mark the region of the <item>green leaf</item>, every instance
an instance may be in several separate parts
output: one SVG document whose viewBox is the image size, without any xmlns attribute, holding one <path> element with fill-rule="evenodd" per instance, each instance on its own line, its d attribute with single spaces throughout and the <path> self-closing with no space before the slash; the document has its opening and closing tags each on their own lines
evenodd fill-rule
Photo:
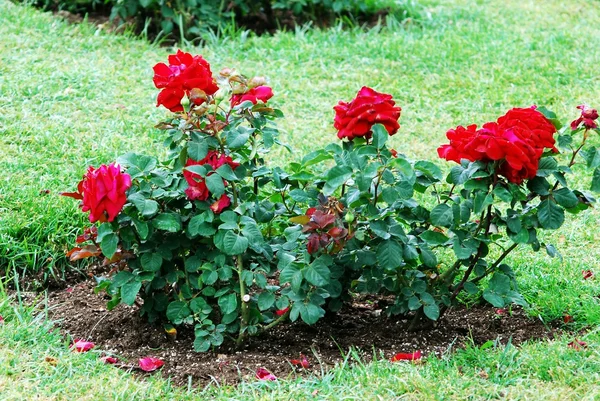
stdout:
<svg viewBox="0 0 600 401">
<path fill-rule="evenodd" d="M 218 303 L 221 310 L 223 314 L 226 314 L 234 312 L 237 308 L 238 303 L 237 294 L 235 293 L 230 293 L 230 294 L 222 296 L 218 299 Z"/>
<path fill-rule="evenodd" d="M 275 294 L 274 294 L 270 292 L 266 291 L 261 293 L 258 297 L 257 303 L 258 303 L 259 310 L 263 311 L 269 309 L 275 302 Z"/>
<path fill-rule="evenodd" d="M 326 184 L 323 190 L 324 194 L 328 195 L 332 194 L 335 190 L 347 181 L 352 175 L 353 171 L 351 167 L 347 166 L 335 166 L 328 171 L 326 179 Z"/>
<path fill-rule="evenodd" d="M 510 191 L 504 187 L 500 186 L 496 186 L 492 192 L 496 197 L 505 202 L 511 202 L 513 199 L 512 195 Z"/>
<path fill-rule="evenodd" d="M 540 159 L 536 176 L 541 177 L 546 177 L 550 175 L 557 170 L 558 164 L 555 158 L 550 156 L 551 157 L 545 157 Z"/>
<path fill-rule="evenodd" d="M 549 198 L 540 203 L 538 206 L 537 215 L 541 226 L 546 229 L 557 229 L 562 226 L 565 218 L 564 215 L 564 210 L 560 207 L 553 201 Z"/>
<path fill-rule="evenodd" d="M 495 307 L 500 308 L 504 307 L 505 306 L 504 297 L 488 289 L 485 289 L 483 293 L 483 298 Z"/>
<path fill-rule="evenodd" d="M 219 198 L 225 191 L 225 188 L 223 180 L 220 175 L 212 173 L 208 175 L 205 179 L 205 183 L 207 187 L 210 192 L 215 198 Z"/>
<path fill-rule="evenodd" d="M 372 220 L 369 224 L 370 227 L 374 234 L 383 239 L 388 239 L 392 236 L 389 232 L 389 227 L 385 221 L 379 220 Z"/>
<path fill-rule="evenodd" d="M 190 237 L 194 237 L 199 235 L 201 236 L 208 237 L 214 235 L 217 229 L 213 227 L 211 223 L 205 222 L 205 217 L 202 215 L 195 216 L 189 221 L 187 229 Z"/>
<path fill-rule="evenodd" d="M 377 250 L 377 261 L 383 268 L 388 270 L 392 270 L 398 267 L 402 264 L 403 260 L 403 255 L 402 246 L 397 242 L 393 240 L 387 240 L 382 242 L 379 246 Z"/>
<path fill-rule="evenodd" d="M 149 232 L 148 222 L 138 220 L 132 218 L 132 221 L 139 235 L 141 240 L 143 240 L 147 239 Z"/>
<path fill-rule="evenodd" d="M 432 209 L 430 213 L 430 220 L 432 224 L 436 226 L 449 227 L 453 224 L 453 214 L 452 210 L 450 206 L 446 204 L 439 204 Z"/>
<path fill-rule="evenodd" d="M 133 305 L 136 299 L 138 293 L 141 288 L 142 284 L 140 281 L 134 280 L 126 283 L 121 286 L 121 298 L 122 302 L 128 305 Z"/>
<path fill-rule="evenodd" d="M 417 296 L 413 295 L 408 300 L 408 306 L 409 310 L 413 311 L 418 309 L 421 308 L 422 304 L 420 300 Z"/>
<path fill-rule="evenodd" d="M 140 192 L 133 194 L 128 197 L 128 201 L 132 202 L 141 214 L 145 217 L 150 217 L 157 213 L 159 206 L 157 202 L 153 200 L 146 199 Z"/>
<path fill-rule="evenodd" d="M 190 301 L 190 306 L 191 310 L 195 313 L 200 313 L 205 315 L 209 315 L 212 311 L 212 308 L 203 297 L 198 296 Z"/>
<path fill-rule="evenodd" d="M 591 190 L 597 193 L 600 192 L 600 167 L 594 170 L 592 180 L 591 186 Z"/>
<path fill-rule="evenodd" d="M 248 247 L 249 243 L 248 239 L 241 235 L 237 234 L 233 231 L 229 230 L 225 234 L 223 238 L 223 250 L 226 254 L 231 255 L 239 255 L 244 253 Z"/>
<path fill-rule="evenodd" d="M 117 162 L 119 165 L 127 168 L 127 172 L 131 177 L 132 179 L 144 175 L 148 175 L 151 171 L 155 169 L 157 165 L 157 159 L 149 156 L 142 155 L 138 155 L 134 153 L 127 153 L 117 158 Z"/>
<path fill-rule="evenodd" d="M 438 320 L 440 314 L 440 310 L 437 304 L 433 303 L 431 304 L 426 305 L 423 307 L 423 311 L 426 317 L 434 321 Z"/>
<path fill-rule="evenodd" d="M 232 169 L 228 164 L 225 164 L 218 168 L 217 167 L 216 173 L 224 179 L 230 181 L 236 181 L 240 179 L 235 175 L 235 174 Z"/>
<path fill-rule="evenodd" d="M 160 230 L 171 232 L 178 232 L 181 228 L 181 221 L 180 216 L 174 213 L 163 213 L 156 216 L 152 221 L 153 226 Z"/>
<path fill-rule="evenodd" d="M 194 346 L 194 350 L 197 352 L 205 352 L 209 350 L 211 346 L 211 341 L 205 337 L 196 337 L 193 344 Z"/>
<path fill-rule="evenodd" d="M 191 311 L 188 306 L 186 302 L 178 301 L 173 301 L 168 305 L 166 313 L 166 318 L 174 324 L 178 324 L 182 323 L 185 319 L 191 315 Z"/>
<path fill-rule="evenodd" d="M 552 192 L 552 196 L 557 203 L 561 206 L 567 209 L 573 208 L 578 205 L 579 201 L 577 197 L 570 189 L 566 188 L 562 188 Z"/>
<path fill-rule="evenodd" d="M 432 245 L 440 245 L 445 243 L 449 241 L 448 237 L 442 233 L 429 230 L 424 232 L 419 235 L 421 239 L 423 239 L 427 244 Z"/>
<path fill-rule="evenodd" d="M 118 236 L 114 233 L 111 233 L 104 236 L 100 244 L 101 249 L 103 254 L 107 259 L 111 259 L 116 252 L 118 246 L 119 240 Z"/>
<path fill-rule="evenodd" d="M 311 303 L 308 303 L 300 312 L 301 319 L 307 324 L 311 325 L 315 323 L 323 316 L 324 316 L 325 312 L 321 307 Z"/>
<path fill-rule="evenodd" d="M 383 125 L 379 124 L 375 124 L 372 128 L 373 134 L 373 140 L 372 144 L 379 150 L 383 148 L 389 136 L 388 132 L 387 131 Z"/>
<path fill-rule="evenodd" d="M 157 272 L 160 268 L 162 264 L 163 260 L 160 254 L 156 253 L 144 253 L 141 257 L 141 263 L 143 268 L 148 271 Z"/>
<path fill-rule="evenodd" d="M 442 180 L 443 174 L 441 170 L 438 166 L 431 162 L 427 161 L 417 161 L 414 166 L 415 170 L 419 171 L 426 175 L 427 177 L 431 178 L 436 181 Z"/>
<path fill-rule="evenodd" d="M 204 140 L 200 141 L 190 141 L 187 146 L 188 156 L 195 161 L 199 161 L 203 159 L 207 156 L 209 148 L 208 143 Z"/>
<path fill-rule="evenodd" d="M 248 141 L 252 132 L 255 130 L 253 129 L 247 129 L 244 127 L 238 127 L 238 129 L 234 129 L 230 130 L 226 137 L 227 146 L 231 149 L 236 149 L 240 148 L 245 145 Z"/>
<path fill-rule="evenodd" d="M 304 277 L 309 283 L 319 287 L 326 286 L 329 282 L 331 273 L 327 264 L 331 262 L 331 258 L 325 255 L 321 256 L 311 263 L 307 268 L 303 270 Z"/>
</svg>

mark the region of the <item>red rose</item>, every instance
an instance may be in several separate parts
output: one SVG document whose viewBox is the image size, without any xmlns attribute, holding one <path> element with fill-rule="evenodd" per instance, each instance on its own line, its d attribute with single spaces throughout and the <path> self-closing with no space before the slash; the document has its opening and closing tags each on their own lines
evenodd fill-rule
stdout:
<svg viewBox="0 0 600 401">
<path fill-rule="evenodd" d="M 581 116 L 577 119 L 571 122 L 571 129 L 574 130 L 578 129 L 583 122 L 583 127 L 587 129 L 594 129 L 598 127 L 596 120 L 598 119 L 599 115 L 598 110 L 590 108 L 584 105 L 580 105 L 576 107 L 581 110 Z"/>
<path fill-rule="evenodd" d="M 357 137 L 361 137 L 370 138 L 372 134 L 372 126 L 376 124 L 383 124 L 390 135 L 394 135 L 400 127 L 398 120 L 402 111 L 400 107 L 396 107 L 391 95 L 380 93 L 368 87 L 363 87 L 358 93 L 356 97 L 349 103 L 341 101 L 334 108 L 336 113 L 334 121 L 334 126 L 338 131 L 338 136 L 340 139 L 347 138 L 351 140 Z"/>
<path fill-rule="evenodd" d="M 547 148 L 556 153 L 559 151 L 554 147 L 555 142 L 554 135 L 557 131 L 554 125 L 541 113 L 533 107 L 529 108 L 514 108 L 508 111 L 505 115 L 498 118 L 497 122 L 501 129 L 516 129 L 516 134 L 532 141 L 532 146 L 539 148 Z"/>
<path fill-rule="evenodd" d="M 157 100 L 157 106 L 162 105 L 173 112 L 184 111 L 181 100 L 185 95 L 189 96 L 192 89 L 198 89 L 202 91 L 207 95 L 212 95 L 219 89 L 212 76 L 209 63 L 200 56 L 193 56 L 189 53 L 178 50 L 176 54 L 168 57 L 169 66 L 164 63 L 157 63 L 153 68 L 155 74 L 153 79 L 155 86 L 159 89 L 163 89 L 159 94 Z M 204 100 L 196 95 L 194 103 L 201 104 Z"/>
<path fill-rule="evenodd" d="M 258 86 L 251 89 L 243 94 L 236 94 L 231 97 L 231 106 L 233 107 L 245 101 L 250 101 L 254 104 L 257 104 L 259 100 L 266 104 L 268 100 L 273 97 L 273 93 L 271 88 L 267 86 Z"/>
<path fill-rule="evenodd" d="M 127 174 L 121 172 L 119 165 L 113 163 L 109 165 L 101 165 L 97 170 L 90 166 L 82 181 L 78 183 L 78 192 L 74 193 L 63 193 L 63 195 L 82 200 L 81 207 L 84 212 L 90 211 L 89 220 L 93 223 L 97 221 L 106 222 L 112 222 L 125 205 L 127 199 L 126 192 L 131 186 L 131 177 Z"/>
<path fill-rule="evenodd" d="M 203 179 L 200 175 L 184 169 L 183 173 L 185 178 L 189 185 L 185 192 L 189 200 L 198 200 L 203 201 L 209 199 L 210 193 Z M 214 171 L 223 165 L 228 164 L 233 170 L 240 165 L 235 162 L 228 156 L 220 154 L 216 151 L 213 150 L 208 152 L 207 156 L 198 162 L 190 158 L 186 163 L 186 167 L 196 165 L 210 165 L 213 171 L 209 172 L 208 175 L 214 174 Z M 223 206 L 225 200 L 221 198 L 218 202 Z M 221 209 L 228 206 L 230 205 L 224 205 Z"/>
<path fill-rule="evenodd" d="M 223 194 L 219 199 L 212 204 L 210 208 L 214 213 L 218 214 L 222 212 L 222 210 L 230 206 L 231 205 L 231 201 L 229 197 L 225 194 Z"/>
</svg>

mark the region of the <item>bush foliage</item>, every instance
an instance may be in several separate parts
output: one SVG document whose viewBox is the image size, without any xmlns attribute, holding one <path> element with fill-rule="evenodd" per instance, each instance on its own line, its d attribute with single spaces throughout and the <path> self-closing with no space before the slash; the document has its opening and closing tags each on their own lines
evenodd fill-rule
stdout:
<svg viewBox="0 0 600 401">
<path fill-rule="evenodd" d="M 598 133 L 598 111 L 580 105 L 580 117 L 564 127 L 554 113 L 542 107 L 513 108 L 493 122 L 448 130 L 449 143 L 438 148 L 438 156 L 455 163 L 447 175 L 431 160 L 412 161 L 387 145 L 389 136 L 398 133 L 401 110 L 390 96 L 364 86 L 351 102 L 340 101 L 334 108 L 339 141 L 317 150 L 284 168 L 268 166 L 263 156 L 274 146 L 282 146 L 274 120 L 284 115 L 270 104 L 273 93 L 262 77 L 247 78 L 230 68 L 214 75 L 205 59 L 180 51 L 154 67 L 154 83 L 161 91 L 156 102 L 175 113 L 157 127 L 163 130 L 170 157 L 160 161 L 150 156 L 128 153 L 109 166 L 90 167 L 74 193 L 64 194 L 81 200 L 82 210 L 90 212 L 90 222 L 100 224 L 85 231 L 70 254 L 72 260 L 95 256 L 110 268 L 107 277 L 98 277 L 98 289 L 110 294 L 109 309 L 120 303 L 133 304 L 141 297 L 141 314 L 167 325 L 194 325 L 197 352 L 220 346 L 229 336 L 238 344 L 288 320 L 314 324 L 327 313 L 334 313 L 356 293 L 387 297 L 386 314 L 410 317 L 413 330 L 438 320 L 464 291 L 497 307 L 527 304 L 518 291 L 515 272 L 505 259 L 519 245 L 556 256 L 554 245 L 541 241 L 539 231 L 559 229 L 567 217 L 587 209 L 595 200 L 589 192 L 572 188 L 569 179 L 576 164 L 593 169 L 591 191 L 600 192 L 600 153 L 594 142 Z"/>
</svg>

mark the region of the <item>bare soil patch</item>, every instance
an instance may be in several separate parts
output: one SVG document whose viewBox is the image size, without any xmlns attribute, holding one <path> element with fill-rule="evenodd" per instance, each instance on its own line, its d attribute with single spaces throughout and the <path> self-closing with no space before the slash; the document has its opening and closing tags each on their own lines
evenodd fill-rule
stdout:
<svg viewBox="0 0 600 401">
<path fill-rule="evenodd" d="M 356 348 L 363 361 L 371 361 L 374 353 L 389 358 L 398 352 L 412 352 L 420 350 L 424 356 L 433 354 L 439 356 L 451 349 L 462 347 L 472 340 L 477 346 L 493 339 L 517 345 L 529 339 L 552 339 L 559 330 L 555 327 L 547 327 L 538 320 L 531 319 L 520 309 L 513 309 L 511 314 L 498 315 L 494 308 L 478 306 L 467 309 L 457 308 L 449 310 L 436 328 L 419 332 L 407 332 L 406 321 L 395 317 L 386 318 L 376 302 L 364 302 L 346 306 L 338 314 L 327 316 L 314 326 L 298 322 L 281 325 L 259 337 L 251 339 L 244 349 L 235 349 L 230 342 L 215 352 L 197 353 L 193 351 L 193 328 L 179 327 L 176 340 L 169 339 L 161 326 L 150 324 L 140 317 L 137 306 L 119 305 L 114 311 L 107 311 L 105 296 L 93 292 L 94 282 L 89 280 L 65 289 L 51 290 L 48 297 L 49 315 L 65 334 L 94 342 L 97 349 L 120 358 L 122 368 L 129 369 L 136 366 L 139 358 L 147 356 L 158 357 L 166 362 L 160 373 L 178 384 L 187 385 L 190 376 L 194 385 L 203 386 L 213 381 L 223 384 L 237 384 L 240 380 L 253 378 L 257 368 L 263 367 L 282 378 L 299 374 L 319 374 L 341 362 L 351 348 Z M 308 369 L 295 368 L 290 363 L 290 359 L 298 359 L 301 353 L 311 361 Z"/>
</svg>

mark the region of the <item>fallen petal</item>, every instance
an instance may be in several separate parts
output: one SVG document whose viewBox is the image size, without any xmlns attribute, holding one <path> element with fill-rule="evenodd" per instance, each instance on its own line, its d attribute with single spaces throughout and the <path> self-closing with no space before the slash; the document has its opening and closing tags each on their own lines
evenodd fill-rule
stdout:
<svg viewBox="0 0 600 401">
<path fill-rule="evenodd" d="M 77 352 L 86 352 L 90 350 L 96 346 L 93 342 L 86 341 L 82 339 L 76 339 L 71 347 L 72 348 Z"/>
<path fill-rule="evenodd" d="M 574 340 L 568 344 L 568 347 L 579 351 L 580 350 L 584 348 L 587 348 L 587 344 L 586 342 L 576 339 Z"/>
<path fill-rule="evenodd" d="M 563 320 L 565 324 L 572 323 L 574 320 L 572 316 L 568 314 L 566 314 L 563 316 Z"/>
<path fill-rule="evenodd" d="M 106 364 L 116 364 L 118 361 L 118 359 L 114 357 L 108 356 L 104 356 L 99 359 Z"/>
<path fill-rule="evenodd" d="M 3 324 L 4 323 L 4 319 L 0 314 L 0 324 Z"/>
<path fill-rule="evenodd" d="M 45 362 L 46 362 L 52 366 L 57 366 L 58 362 L 58 359 L 54 357 L 48 356 L 46 357 L 45 358 Z"/>
<path fill-rule="evenodd" d="M 582 273 L 584 280 L 592 279 L 594 277 L 594 273 L 590 270 L 582 270 Z"/>
<path fill-rule="evenodd" d="M 294 359 L 290 360 L 290 363 L 294 366 L 301 368 L 307 369 L 310 365 L 308 360 L 305 355 L 300 354 L 301 359 Z"/>
<path fill-rule="evenodd" d="M 409 353 L 398 353 L 393 356 L 390 360 L 392 362 L 396 362 L 405 360 L 409 360 L 412 361 L 421 359 L 421 351 L 415 351 L 417 352 Z"/>
<path fill-rule="evenodd" d="M 497 308 L 499 309 L 496 309 L 495 313 L 497 314 L 495 315 L 499 315 L 501 316 L 506 314 L 506 309 L 502 308 Z"/>
<path fill-rule="evenodd" d="M 163 361 L 157 358 L 151 357 L 147 357 L 139 359 L 139 366 L 143 371 L 150 372 L 154 371 L 160 368 L 164 365 Z"/>
<path fill-rule="evenodd" d="M 256 370 L 256 378 L 260 380 L 274 381 L 278 378 L 266 369 L 262 367 Z"/>
</svg>

